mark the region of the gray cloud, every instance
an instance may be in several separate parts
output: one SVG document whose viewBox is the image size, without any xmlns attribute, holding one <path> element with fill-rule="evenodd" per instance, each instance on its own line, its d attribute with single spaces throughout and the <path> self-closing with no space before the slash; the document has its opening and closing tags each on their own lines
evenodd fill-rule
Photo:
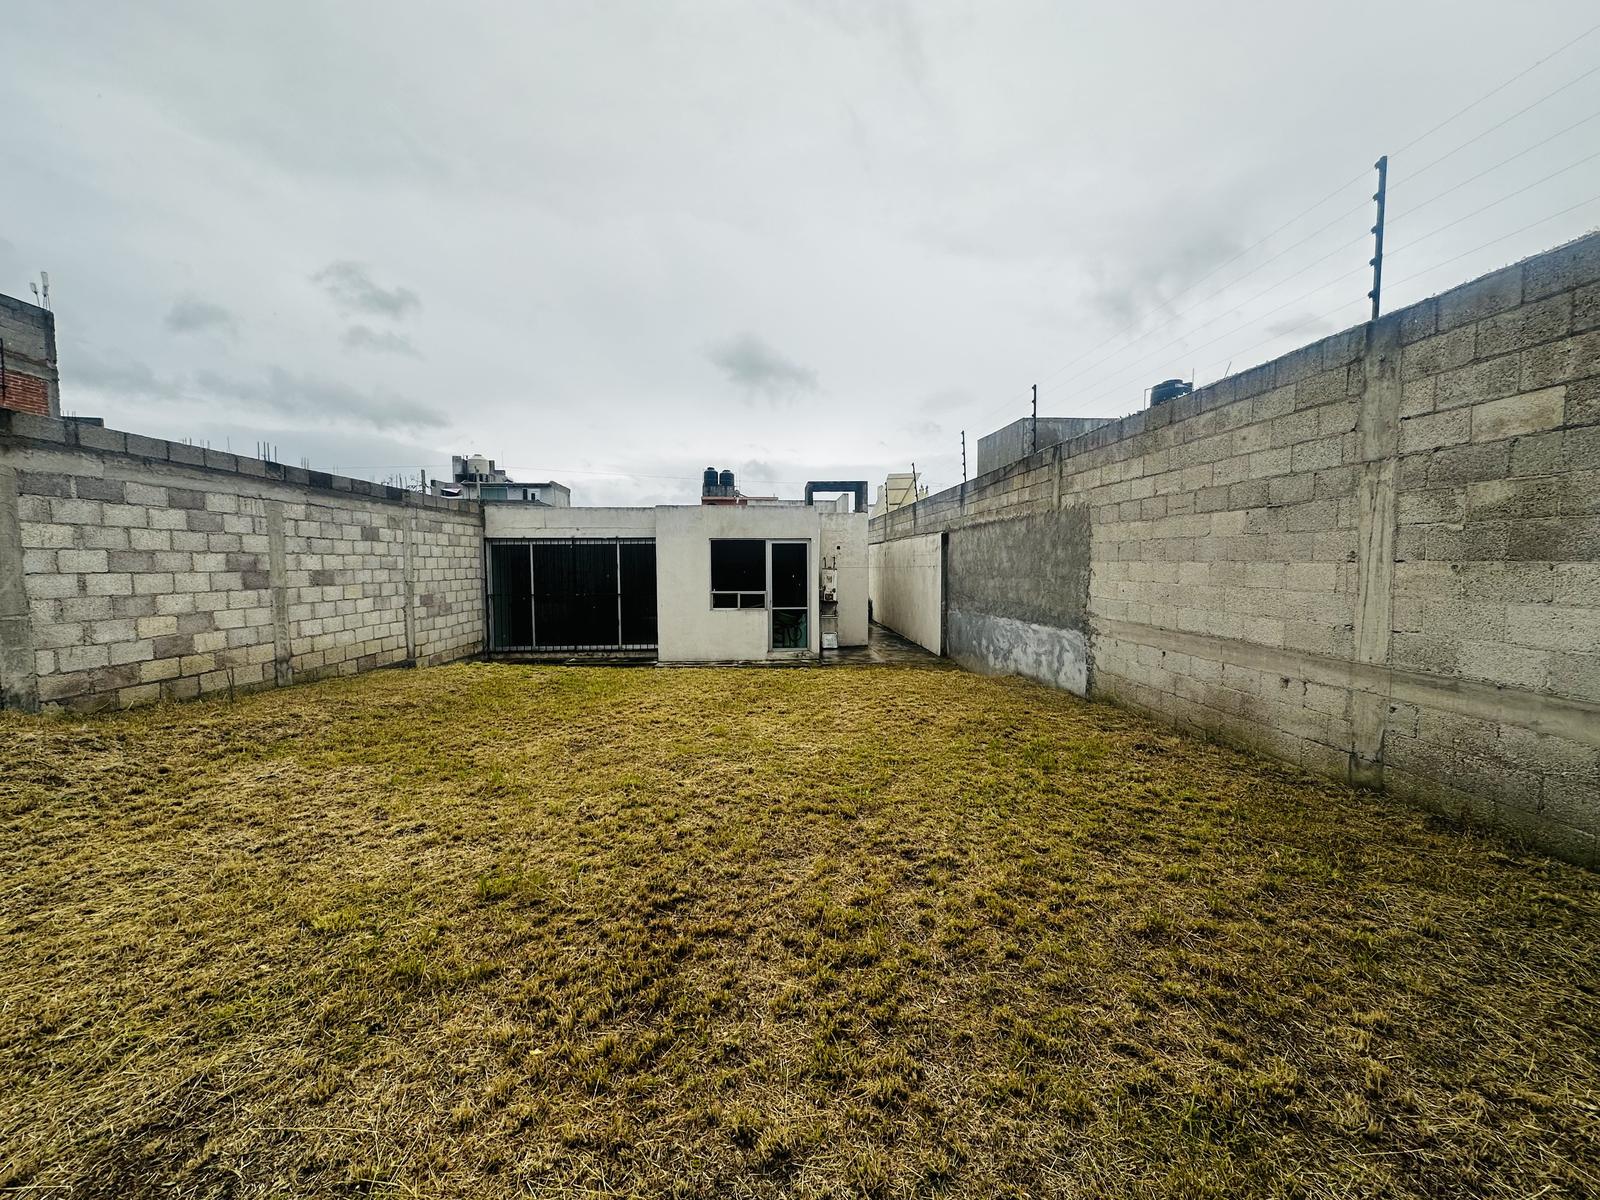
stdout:
<svg viewBox="0 0 1600 1200">
<path fill-rule="evenodd" d="M 357 423 L 383 430 L 443 427 L 448 422 L 435 410 L 407 397 L 375 389 L 365 393 L 340 382 L 303 374 L 297 375 L 277 366 L 268 368 L 260 379 L 244 379 L 206 370 L 196 373 L 195 382 L 203 390 L 239 401 L 248 406 L 318 423 Z"/>
<path fill-rule="evenodd" d="M 420 353 L 408 337 L 389 330 L 379 331 L 365 325 L 357 324 L 349 327 L 345 330 L 341 340 L 346 349 L 421 358 Z"/>
<path fill-rule="evenodd" d="M 864 5 L 850 0 L 801 0 L 801 7 L 814 12 L 840 30 L 852 36 L 873 35 L 883 39 L 912 83 L 920 89 L 926 86 L 927 61 L 920 27 L 915 18 L 912 6 L 903 0 L 882 0 Z"/>
<path fill-rule="evenodd" d="M 491 20 L 463 19 L 442 39 L 417 0 L 392 0 L 376 24 L 359 6 L 285 0 L 265 24 L 246 6 L 97 5 L 95 21 L 74 20 L 71 3 L 11 6 L 0 92 L 7 172 L 37 185 L 10 189 L 0 233 L 0 291 L 23 297 L 41 267 L 54 277 L 65 404 L 122 428 L 253 444 L 266 426 L 284 448 L 384 439 L 374 423 L 413 420 L 429 432 L 389 438 L 549 470 L 583 466 L 583 500 L 695 499 L 700 468 L 761 461 L 780 477 L 876 477 L 913 459 L 936 486 L 960 479 L 959 446 L 1026 412 L 1030 381 L 1050 415 L 1116 415 L 1167 374 L 1214 378 L 1313 339 L 1322 327 L 1289 328 L 1302 310 L 1341 323 L 1363 319 L 1364 277 L 1278 307 L 1366 262 L 1373 161 L 1394 129 L 1424 131 L 1481 93 L 1476 77 L 1506 78 L 1592 23 L 1593 0 L 1544 0 L 1537 15 L 1440 53 L 1433 5 L 1388 6 L 1384 56 L 1368 54 L 1366 25 L 1311 12 L 1284 18 L 1284 37 L 1312 41 L 1348 76 L 1339 95 L 1308 86 L 1302 58 L 1262 54 L 1260 14 L 1241 2 L 1156 22 L 1126 6 L 974 5 L 968 0 L 803 0 L 797 5 L 512 5 Z M 1585 164 L 1452 227 L 1485 203 L 1578 160 L 1590 98 L 1573 87 L 1442 162 L 1415 232 L 1442 227 L 1387 283 L 1394 308 L 1576 235 L 1596 220 L 1594 204 L 1533 226 L 1600 191 L 1600 163 Z M 1518 111 L 1574 72 L 1572 50 L 1408 150 L 1394 177 L 1402 208 L 1408 172 Z M 167 331 L 168 306 L 191 295 L 230 311 L 237 335 Z M 1203 62 L 1216 87 L 1129 86 L 1156 62 Z M 408 463 L 417 452 L 338 446 L 338 465 Z M 1240 248 L 1283 226 L 1264 246 L 1177 295 Z M 215 370 L 230 390 L 201 389 L 199 370 Z M 1348 259 L 1303 269 L 1344 241 Z M 1462 0 L 1468 13 L 1499 14 L 1486 0 Z"/>
<path fill-rule="evenodd" d="M 1096 262 L 1091 269 L 1095 282 L 1089 301 L 1108 319 L 1118 325 L 1140 324 L 1158 315 L 1176 299 L 1180 310 L 1221 286 L 1221 277 L 1206 277 L 1238 254 L 1244 245 L 1235 235 L 1219 228 L 1205 229 L 1189 228 L 1180 242 L 1165 239 L 1141 252 L 1134 248 L 1116 263 Z"/>
<path fill-rule="evenodd" d="M 103 358 L 83 347 L 73 346 L 71 352 L 63 355 L 60 364 L 63 388 L 63 405 L 71 407 L 72 393 L 81 386 L 95 391 L 139 399 L 181 399 L 180 394 L 174 382 L 158 377 L 148 364 L 124 357 Z"/>
<path fill-rule="evenodd" d="M 377 284 L 363 264 L 348 259 L 331 263 L 311 277 L 313 282 L 318 283 L 341 310 L 364 313 L 395 319 L 403 318 L 409 312 L 420 307 L 420 296 L 412 289 L 401 286 L 386 288 Z"/>
<path fill-rule="evenodd" d="M 953 412 L 972 406 L 976 401 L 976 397 L 971 393 L 963 389 L 941 389 L 923 398 L 918 406 L 919 411 L 930 414 L 940 414 Z"/>
<path fill-rule="evenodd" d="M 788 359 L 752 332 L 744 332 L 714 346 L 706 353 L 709 360 L 720 369 L 728 380 L 752 397 L 759 396 L 773 403 L 787 402 L 818 389 L 818 379 L 815 370 Z"/>
<path fill-rule="evenodd" d="M 218 304 L 196 297 L 184 297 L 176 301 L 165 316 L 164 323 L 167 329 L 176 333 L 203 332 L 211 330 L 232 335 L 237 334 L 237 323 L 234 314 L 228 309 Z"/>
<path fill-rule="evenodd" d="M 151 402 L 205 409 L 214 421 L 225 412 L 227 419 L 242 423 L 272 415 L 308 425 L 355 426 L 379 430 L 420 430 L 444 427 L 448 421 L 436 410 L 409 397 L 378 388 L 365 392 L 333 379 L 269 366 L 257 376 L 235 375 L 204 368 L 189 375 L 162 374 L 145 363 L 123 356 L 105 358 L 77 347 L 63 363 L 63 405 L 70 410 L 79 409 L 78 389 L 84 388 L 115 400 L 137 400 L 149 407 Z M 118 427 L 144 429 L 144 424 L 116 420 Z"/>
</svg>

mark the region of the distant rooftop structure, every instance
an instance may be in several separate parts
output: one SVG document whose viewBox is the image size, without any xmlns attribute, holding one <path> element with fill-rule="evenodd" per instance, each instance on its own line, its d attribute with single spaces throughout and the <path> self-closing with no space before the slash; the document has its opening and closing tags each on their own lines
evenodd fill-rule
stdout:
<svg viewBox="0 0 1600 1200">
<path fill-rule="evenodd" d="M 884 483 L 879 485 L 871 509 L 871 516 L 876 517 L 927 497 L 930 488 L 924 483 L 919 483 L 917 475 L 912 472 L 898 472 L 888 474 Z"/>
<path fill-rule="evenodd" d="M 725 469 L 721 470 L 708 466 L 703 473 L 701 505 L 730 505 L 747 506 L 753 504 L 763 505 L 780 503 L 777 496 L 749 496 L 742 493 L 736 487 L 734 471 Z"/>
<path fill-rule="evenodd" d="M 1034 442 L 1034 418 L 1024 417 L 978 439 L 976 455 L 976 475 L 980 476 L 1000 469 L 1027 456 L 1035 451 L 1072 439 L 1110 422 L 1110 418 L 1037 417 L 1037 442 Z"/>
<path fill-rule="evenodd" d="M 54 317 L 47 308 L 0 294 L 0 407 L 45 416 L 60 416 L 60 410 Z"/>
<path fill-rule="evenodd" d="M 570 507 L 571 493 L 568 487 L 555 481 L 521 482 L 512 480 L 506 472 L 496 468 L 494 460 L 478 455 L 452 456 L 452 477 L 449 481 L 438 479 L 432 481 L 430 491 L 436 496 L 494 501 L 510 501 L 537 504 L 553 507 Z"/>
</svg>

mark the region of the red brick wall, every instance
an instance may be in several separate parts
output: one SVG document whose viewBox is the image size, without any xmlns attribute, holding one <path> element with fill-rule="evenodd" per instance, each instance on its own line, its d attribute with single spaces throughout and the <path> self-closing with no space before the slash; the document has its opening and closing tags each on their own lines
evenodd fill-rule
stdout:
<svg viewBox="0 0 1600 1200">
<path fill-rule="evenodd" d="M 47 384 L 43 380 L 8 369 L 4 377 L 4 394 L 0 396 L 0 407 L 41 415 L 49 415 Z"/>
</svg>

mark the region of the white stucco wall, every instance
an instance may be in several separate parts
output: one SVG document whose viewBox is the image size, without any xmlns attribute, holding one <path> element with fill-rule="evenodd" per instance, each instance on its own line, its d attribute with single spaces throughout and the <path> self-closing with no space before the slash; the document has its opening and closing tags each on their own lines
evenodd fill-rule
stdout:
<svg viewBox="0 0 1600 1200">
<path fill-rule="evenodd" d="M 695 506 L 660 506 L 656 510 L 659 635 L 659 656 L 662 661 L 727 661 L 789 656 L 798 652 L 770 650 L 769 610 L 712 610 L 710 592 L 710 540 L 719 538 L 797 539 L 807 541 L 809 575 L 807 628 L 811 655 L 819 648 L 817 578 L 821 519 L 817 509 L 804 506 Z"/>
<path fill-rule="evenodd" d="M 587 537 L 653 537 L 656 529 L 656 509 L 635 507 L 547 507 L 509 502 L 486 502 L 484 506 L 485 536 L 490 538 Z"/>
<path fill-rule="evenodd" d="M 825 558 L 837 559 L 838 583 L 838 631 L 840 646 L 866 645 L 869 639 L 867 542 L 868 528 L 866 513 L 830 512 L 824 509 L 821 513 L 822 553 Z"/>
<path fill-rule="evenodd" d="M 940 534 L 931 534 L 870 545 L 869 576 L 874 620 L 936 653 L 942 653 L 942 579 Z"/>
</svg>

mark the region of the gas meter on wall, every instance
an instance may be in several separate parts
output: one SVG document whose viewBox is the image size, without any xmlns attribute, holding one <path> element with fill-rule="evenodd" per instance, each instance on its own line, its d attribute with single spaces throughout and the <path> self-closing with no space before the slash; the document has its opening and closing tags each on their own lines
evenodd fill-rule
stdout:
<svg viewBox="0 0 1600 1200">
<path fill-rule="evenodd" d="M 824 568 L 821 572 L 821 599 L 825 602 L 837 601 L 837 570 Z"/>
</svg>

